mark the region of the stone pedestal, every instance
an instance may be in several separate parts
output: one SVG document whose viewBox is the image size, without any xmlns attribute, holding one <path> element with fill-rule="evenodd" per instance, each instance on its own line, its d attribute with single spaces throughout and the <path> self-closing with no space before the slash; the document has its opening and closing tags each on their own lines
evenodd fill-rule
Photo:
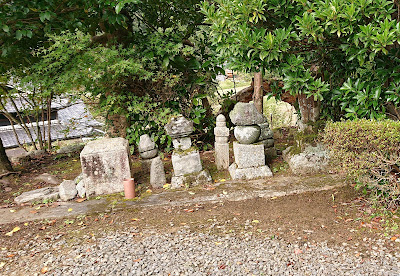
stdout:
<svg viewBox="0 0 400 276">
<path fill-rule="evenodd" d="M 174 175 L 171 180 L 171 188 L 176 189 L 176 188 L 189 187 L 195 186 L 209 182 L 213 181 L 212 180 L 211 176 L 208 171 L 204 170 L 202 170 L 202 171 L 185 175 L 177 176 Z"/>
<path fill-rule="evenodd" d="M 173 167 L 174 169 L 174 176 L 180 176 L 188 174 L 200 172 L 202 170 L 202 166 L 199 153 L 196 149 L 195 151 L 179 153 L 176 151 L 174 151 L 171 158 Z"/>
<path fill-rule="evenodd" d="M 121 192 L 124 190 L 123 183 L 123 179 L 131 177 L 129 153 L 129 145 L 127 140 L 122 138 L 106 138 L 89 142 L 81 152 L 80 157 L 82 167 L 83 179 L 87 196 L 92 195 L 107 194 Z"/>
<path fill-rule="evenodd" d="M 268 166 L 266 165 L 257 167 L 243 168 L 238 168 L 237 164 L 233 162 L 229 168 L 229 171 L 232 178 L 232 179 L 237 180 L 248 180 L 252 179 L 268 177 L 272 177 L 273 176 L 272 172 Z"/>
</svg>

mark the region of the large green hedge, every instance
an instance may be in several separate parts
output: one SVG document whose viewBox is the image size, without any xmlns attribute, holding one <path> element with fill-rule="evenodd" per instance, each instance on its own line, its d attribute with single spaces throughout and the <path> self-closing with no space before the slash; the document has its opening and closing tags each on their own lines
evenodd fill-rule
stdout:
<svg viewBox="0 0 400 276">
<path fill-rule="evenodd" d="M 329 122 L 326 127 L 323 136 L 324 143 L 329 147 L 334 166 L 335 165 L 343 170 L 358 183 L 358 187 L 362 187 L 366 191 L 370 192 L 377 201 L 390 208 L 397 208 L 400 204 L 400 122 L 385 120 L 372 120 L 360 119 L 362 120 L 335 122 Z"/>
</svg>

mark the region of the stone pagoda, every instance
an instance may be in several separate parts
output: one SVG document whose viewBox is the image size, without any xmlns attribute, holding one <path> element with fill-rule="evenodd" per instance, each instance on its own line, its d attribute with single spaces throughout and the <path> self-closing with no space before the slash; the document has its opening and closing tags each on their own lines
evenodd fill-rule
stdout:
<svg viewBox="0 0 400 276">
<path fill-rule="evenodd" d="M 238 102 L 230 113 L 230 119 L 235 126 L 234 131 L 234 135 L 237 141 L 233 143 L 234 158 L 235 162 L 230 165 L 229 170 L 232 179 L 252 179 L 266 177 L 271 177 L 272 173 L 270 169 L 266 164 L 265 153 L 265 149 L 272 147 L 274 143 L 273 138 L 273 134 L 269 127 L 267 120 L 256 108 L 253 103 L 246 103 Z"/>
<path fill-rule="evenodd" d="M 181 115 L 173 118 L 165 127 L 166 132 L 172 139 L 174 150 L 172 155 L 173 175 L 171 181 L 171 188 L 189 187 L 212 181 L 210 174 L 202 168 L 199 151 L 194 147 L 192 145 L 190 135 L 193 131 L 193 123 Z"/>
</svg>

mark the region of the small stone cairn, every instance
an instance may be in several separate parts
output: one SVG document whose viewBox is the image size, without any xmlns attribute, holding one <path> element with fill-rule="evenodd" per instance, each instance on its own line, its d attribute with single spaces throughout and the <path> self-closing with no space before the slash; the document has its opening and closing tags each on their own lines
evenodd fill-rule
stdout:
<svg viewBox="0 0 400 276">
<path fill-rule="evenodd" d="M 165 126 L 166 133 L 172 138 L 174 149 L 172 156 L 172 162 L 174 173 L 171 180 L 171 188 L 175 188 L 198 185 L 202 183 L 210 182 L 212 180 L 210 174 L 205 170 L 203 170 L 200 158 L 199 151 L 194 147 L 192 147 L 191 139 L 189 136 L 193 131 L 193 123 L 181 115 L 171 119 L 170 123 Z"/>
<path fill-rule="evenodd" d="M 233 143 L 234 156 L 235 162 L 228 168 L 232 179 L 253 179 L 263 177 L 271 177 L 272 173 L 269 167 L 265 163 L 265 149 L 272 147 L 274 143 L 273 138 L 273 134 L 266 119 L 256 108 L 253 103 L 244 103 L 240 102 L 235 105 L 234 109 L 230 113 L 231 122 L 236 125 L 234 129 L 234 134 L 237 141 Z"/>
<path fill-rule="evenodd" d="M 164 165 L 161 159 L 158 155 L 158 150 L 157 146 L 153 140 L 148 136 L 150 135 L 145 134 L 140 137 L 139 146 L 139 152 L 140 156 L 144 159 L 142 164 L 146 171 L 150 171 L 150 185 L 154 188 L 162 188 L 165 183 L 166 185 L 166 180 L 164 168 Z"/>
<path fill-rule="evenodd" d="M 215 159 L 216 165 L 218 170 L 221 170 L 228 169 L 229 165 L 229 142 L 228 144 L 229 137 L 229 130 L 226 126 L 226 119 L 224 115 L 220 114 L 219 114 L 216 119 L 216 127 L 214 128 L 215 142 Z"/>
</svg>

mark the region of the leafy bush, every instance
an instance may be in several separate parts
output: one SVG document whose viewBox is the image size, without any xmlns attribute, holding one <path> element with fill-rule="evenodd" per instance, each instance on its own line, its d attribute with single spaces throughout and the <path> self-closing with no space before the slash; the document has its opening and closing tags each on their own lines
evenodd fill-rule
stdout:
<svg viewBox="0 0 400 276">
<path fill-rule="evenodd" d="M 329 122 L 326 127 L 323 136 L 324 143 L 330 148 L 333 164 L 342 169 L 353 179 L 357 181 L 357 188 L 363 188 L 365 192 L 370 192 L 373 197 L 378 202 L 389 208 L 395 208 L 399 207 L 400 201 L 400 122 L 385 120 L 372 120 L 360 119 L 362 120 L 335 122 Z"/>
</svg>

